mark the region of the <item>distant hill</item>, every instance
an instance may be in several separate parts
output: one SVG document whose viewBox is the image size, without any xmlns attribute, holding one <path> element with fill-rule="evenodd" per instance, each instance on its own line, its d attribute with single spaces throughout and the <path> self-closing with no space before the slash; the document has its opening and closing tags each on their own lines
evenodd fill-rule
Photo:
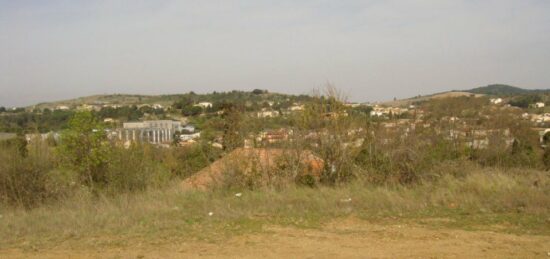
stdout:
<svg viewBox="0 0 550 259">
<path fill-rule="evenodd" d="M 40 103 L 32 106 L 32 107 L 41 109 L 46 108 L 54 108 L 60 105 L 65 105 L 71 107 L 78 106 L 84 104 L 90 104 L 99 105 L 106 104 L 129 105 L 148 104 L 152 104 L 157 103 L 163 105 L 168 105 L 179 99 L 182 95 L 177 94 L 171 95 L 142 95 L 120 94 L 111 94 L 107 95 L 96 95 L 76 98 L 74 99 L 65 100 L 50 102 Z"/>
<path fill-rule="evenodd" d="M 539 93 L 545 93 L 550 92 L 550 89 L 525 89 L 513 86 L 501 84 L 494 84 L 490 85 L 476 88 L 466 91 L 471 93 L 491 95 L 502 96 L 507 96 L 520 94 Z"/>
<path fill-rule="evenodd" d="M 478 97 L 487 95 L 498 96 L 512 96 L 516 95 L 529 94 L 550 93 L 550 89 L 525 89 L 513 86 L 502 84 L 494 84 L 486 86 L 479 87 L 468 90 L 456 90 L 428 95 L 420 96 L 404 99 L 383 102 L 378 104 L 386 106 L 407 106 L 415 103 L 429 100 L 433 99 L 453 97 L 468 96 L 473 96 Z"/>
<path fill-rule="evenodd" d="M 485 95 L 480 93 L 475 93 L 463 91 L 450 91 L 448 92 L 438 93 L 434 94 L 414 97 L 410 98 L 391 101 L 383 102 L 378 104 L 385 106 L 400 107 L 408 106 L 415 103 L 426 101 L 433 99 L 448 98 L 454 97 L 471 96 L 480 97 Z"/>
<path fill-rule="evenodd" d="M 159 104 L 166 107 L 171 105 L 176 101 L 186 98 L 193 100 L 195 102 L 221 102 L 221 101 L 238 103 L 251 102 L 260 103 L 265 101 L 282 102 L 286 101 L 291 102 L 307 100 L 310 96 L 300 95 L 294 95 L 277 93 L 273 93 L 263 90 L 256 90 L 252 91 L 241 91 L 215 92 L 203 94 L 198 94 L 191 92 L 183 94 L 159 95 L 143 95 L 121 94 L 97 95 L 82 97 L 73 99 L 50 102 L 41 103 L 28 107 L 42 109 L 47 108 L 52 109 L 62 105 L 70 108 L 74 108 L 80 105 L 86 104 L 91 105 L 118 105 L 125 106 L 145 104 Z"/>
</svg>

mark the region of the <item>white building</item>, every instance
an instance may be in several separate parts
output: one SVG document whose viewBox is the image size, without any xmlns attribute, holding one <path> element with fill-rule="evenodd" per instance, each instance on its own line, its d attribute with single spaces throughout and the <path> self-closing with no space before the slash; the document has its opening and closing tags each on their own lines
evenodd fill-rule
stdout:
<svg viewBox="0 0 550 259">
<path fill-rule="evenodd" d="M 545 107 L 545 103 L 543 102 L 538 102 L 534 104 L 535 108 L 544 108 Z"/>
<path fill-rule="evenodd" d="M 198 106 L 204 109 L 211 108 L 212 108 L 213 104 L 209 102 L 200 102 L 196 104 L 193 106 Z"/>
<path fill-rule="evenodd" d="M 70 108 L 68 106 L 64 105 L 60 105 L 56 107 L 55 110 L 69 110 Z"/>
<path fill-rule="evenodd" d="M 502 98 L 491 98 L 490 101 L 492 104 L 501 104 L 503 102 Z"/>
<path fill-rule="evenodd" d="M 123 123 L 123 129 L 119 129 L 117 133 L 119 140 L 130 141 L 139 141 L 153 143 L 153 144 L 170 143 L 173 141 L 173 134 L 177 131 L 182 129 L 182 123 L 178 121 L 166 120 L 154 120 L 156 121 L 130 122 Z"/>
<path fill-rule="evenodd" d="M 305 108 L 305 106 L 303 105 L 294 104 L 293 106 L 289 107 L 289 110 L 292 111 L 303 111 Z"/>
<path fill-rule="evenodd" d="M 185 142 L 186 141 L 194 140 L 195 139 L 200 138 L 201 134 L 200 132 L 196 132 L 198 133 L 189 134 L 185 134 L 179 135 L 179 138 L 180 140 Z"/>
<path fill-rule="evenodd" d="M 257 113 L 257 117 L 260 118 L 271 118 L 279 116 L 279 112 L 278 111 L 268 110 L 263 110 L 258 112 Z"/>
<path fill-rule="evenodd" d="M 153 104 L 152 107 L 154 109 L 163 109 L 164 107 L 160 104 Z"/>
</svg>

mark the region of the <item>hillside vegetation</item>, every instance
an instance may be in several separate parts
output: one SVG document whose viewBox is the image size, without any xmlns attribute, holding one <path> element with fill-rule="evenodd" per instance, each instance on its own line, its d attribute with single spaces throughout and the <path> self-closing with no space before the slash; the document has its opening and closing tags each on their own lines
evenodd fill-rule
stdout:
<svg viewBox="0 0 550 259">
<path fill-rule="evenodd" d="M 495 84 L 476 88 L 466 91 L 472 93 L 489 95 L 502 96 L 508 96 L 522 94 L 545 93 L 550 92 L 548 89 L 544 90 L 540 89 L 525 89 L 513 86 L 501 84 Z"/>
<path fill-rule="evenodd" d="M 200 137 L 186 145 L 157 145 L 146 142 L 125 142 L 108 136 L 101 112 L 73 111 L 59 139 L 26 139 L 21 135 L 0 142 L 0 249 L 18 249 L 38 251 L 64 245 L 70 249 L 81 246 L 99 248 L 127 247 L 146 240 L 156 244 L 197 241 L 220 242 L 237 235 L 266 232 L 269 226 L 320 229 L 333 221 L 354 218 L 371 222 L 427 222 L 430 227 L 501 232 L 517 235 L 550 235 L 550 174 L 550 150 L 542 146 L 530 120 L 523 119 L 521 108 L 492 104 L 489 97 L 466 95 L 428 99 L 404 113 L 371 116 L 368 107 L 352 107 L 340 99 L 337 90 L 329 88 L 324 95 L 290 97 L 262 92 L 248 93 L 211 94 L 207 97 L 217 104 L 189 117 L 201 132 Z M 202 190 L 181 188 L 182 182 L 210 169 L 220 167 L 219 176 Z M 242 149 L 271 151 L 246 154 L 264 154 L 272 158 L 251 157 L 243 166 L 216 166 Z M 170 112 L 185 113 L 206 96 L 190 93 L 173 102 Z M 279 117 L 258 117 L 257 111 L 264 108 L 285 111 Z M 320 163 L 306 163 L 299 154 L 306 154 Z M 278 98 L 280 108 L 265 102 L 266 98 Z M 283 105 L 298 106 L 298 110 L 283 109 Z M 133 107 L 126 111 L 138 112 L 138 107 Z"/>
</svg>

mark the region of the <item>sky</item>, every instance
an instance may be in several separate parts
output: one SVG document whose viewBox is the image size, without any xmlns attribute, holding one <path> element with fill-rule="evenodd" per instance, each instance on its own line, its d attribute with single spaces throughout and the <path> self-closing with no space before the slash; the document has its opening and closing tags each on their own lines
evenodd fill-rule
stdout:
<svg viewBox="0 0 550 259">
<path fill-rule="evenodd" d="M 321 0 L 282 0 L 274 1 L 252 0 L 178 0 L 34 0 L 0 0 L 0 106 L 21 106 L 88 95 L 121 93 L 136 94 L 169 94 L 193 91 L 199 93 L 218 91 L 264 89 L 274 92 L 307 94 L 316 89 L 322 89 L 329 83 L 338 88 L 351 101 L 361 102 L 386 100 L 501 83 L 527 88 L 550 88 L 550 1 L 546 0 Z"/>
</svg>

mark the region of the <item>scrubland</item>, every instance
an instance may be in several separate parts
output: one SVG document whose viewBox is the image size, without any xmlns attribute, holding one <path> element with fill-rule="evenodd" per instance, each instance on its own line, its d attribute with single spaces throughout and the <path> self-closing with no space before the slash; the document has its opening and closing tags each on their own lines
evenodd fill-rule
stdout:
<svg viewBox="0 0 550 259">
<path fill-rule="evenodd" d="M 511 146 L 498 141 L 484 149 L 467 148 L 457 140 L 444 138 L 431 127 L 406 133 L 385 131 L 381 123 L 358 115 L 338 116 L 345 108 L 335 100 L 321 98 L 293 120 L 294 133 L 287 142 L 276 146 L 288 150 L 309 150 L 324 161 L 324 168 L 316 175 L 304 178 L 298 160 L 287 157 L 287 163 L 274 169 L 285 177 L 276 181 L 265 180 L 261 173 L 234 172 L 226 183 L 203 190 L 182 190 L 181 181 L 238 147 L 251 132 L 246 126 L 255 125 L 236 111 L 229 110 L 221 125 L 224 139 L 224 150 L 214 149 L 206 139 L 192 146 L 166 149 L 138 144 L 125 148 L 109 141 L 102 135 L 101 126 L 90 113 L 78 113 L 72 120 L 60 143 L 49 141 L 27 142 L 20 138 L 3 142 L 0 152 L 0 251 L 42 251 L 50 249 L 107 249 L 130 246 L 143 242 L 153 245 L 193 242 L 218 243 L 240 236 L 269 232 L 274 226 L 309 231 L 324 230 L 335 221 L 357 220 L 375 225 L 415 224 L 428 229 L 443 229 L 505 233 L 515 236 L 532 236 L 546 238 L 550 235 L 550 175 L 547 169 L 548 157 L 529 134 L 529 128 L 505 115 L 495 115 L 495 119 L 483 119 L 477 126 L 485 124 L 507 130 L 516 138 Z M 433 104 L 435 111 L 448 111 L 439 117 L 453 115 L 451 108 L 470 107 L 443 100 Z M 435 119 L 440 130 L 451 126 Z"/>
</svg>

